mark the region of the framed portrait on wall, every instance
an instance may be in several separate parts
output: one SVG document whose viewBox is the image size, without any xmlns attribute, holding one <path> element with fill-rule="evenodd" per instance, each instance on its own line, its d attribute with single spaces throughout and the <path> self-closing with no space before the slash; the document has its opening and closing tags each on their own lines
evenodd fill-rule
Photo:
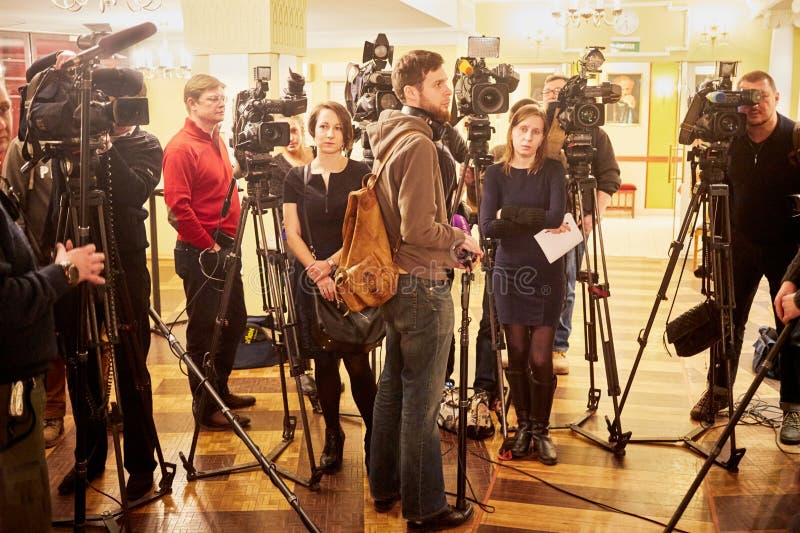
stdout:
<svg viewBox="0 0 800 533">
<path fill-rule="evenodd" d="M 606 105 L 606 123 L 621 124 L 639 124 L 640 120 L 641 90 L 641 74 L 635 73 L 611 73 L 607 75 L 609 82 L 620 85 L 621 89 L 621 99 L 616 103 Z"/>
</svg>

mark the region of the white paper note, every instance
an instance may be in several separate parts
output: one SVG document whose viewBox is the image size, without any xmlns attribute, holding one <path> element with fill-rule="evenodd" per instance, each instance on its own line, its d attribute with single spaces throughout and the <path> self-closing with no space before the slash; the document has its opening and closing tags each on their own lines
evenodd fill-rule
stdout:
<svg viewBox="0 0 800 533">
<path fill-rule="evenodd" d="M 561 233 L 551 233 L 546 230 L 542 230 L 534 236 L 549 262 L 552 263 L 564 255 L 571 250 L 581 242 L 583 238 L 580 230 L 577 226 L 571 213 L 566 213 L 564 219 L 569 227 L 569 231 Z"/>
</svg>

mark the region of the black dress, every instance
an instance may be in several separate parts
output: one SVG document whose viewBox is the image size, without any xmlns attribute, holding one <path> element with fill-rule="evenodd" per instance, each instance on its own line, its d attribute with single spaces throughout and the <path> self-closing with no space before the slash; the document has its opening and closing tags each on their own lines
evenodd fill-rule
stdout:
<svg viewBox="0 0 800 533">
<path fill-rule="evenodd" d="M 342 228 L 349 193 L 362 188 L 362 178 L 371 171 L 364 163 L 349 160 L 343 172 L 330 174 L 327 191 L 321 174 L 311 174 L 308 184 L 304 184 L 305 166 L 292 168 L 286 176 L 283 195 L 285 203 L 293 203 L 297 205 L 297 211 L 303 240 L 318 260 L 324 260 L 340 249 L 343 245 Z M 326 354 L 311 337 L 312 295 L 317 286 L 306 274 L 304 268 L 299 262 L 295 261 L 294 268 L 294 298 L 298 323 L 298 334 L 301 351 L 310 357 L 315 358 Z M 307 225 L 303 216 L 307 216 Z"/>
<path fill-rule="evenodd" d="M 504 324 L 518 324 L 530 326 L 557 326 L 561 312 L 565 289 L 565 277 L 563 257 L 553 263 L 549 263 L 532 232 L 499 239 L 493 276 L 495 299 L 499 321 Z M 481 205 L 479 210 L 481 227 L 485 229 L 496 216 L 497 210 L 510 205 L 541 208 L 546 211 L 544 228 L 557 228 L 562 224 L 566 207 L 565 173 L 563 167 L 559 162 L 547 159 L 538 173 L 529 174 L 526 169 L 512 169 L 511 175 L 504 175 L 501 164 L 491 165 L 486 171 Z"/>
</svg>

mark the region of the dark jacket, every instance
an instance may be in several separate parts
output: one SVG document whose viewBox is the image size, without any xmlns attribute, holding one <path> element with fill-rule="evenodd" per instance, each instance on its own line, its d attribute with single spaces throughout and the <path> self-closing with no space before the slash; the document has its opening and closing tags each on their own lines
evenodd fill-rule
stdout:
<svg viewBox="0 0 800 533">
<path fill-rule="evenodd" d="M 12 220 L 4 208 L 0 205 L 0 383 L 7 383 L 41 374 L 46 371 L 49 361 L 56 355 L 56 340 L 54 330 L 53 305 L 69 288 L 66 276 L 60 266 L 52 265 L 37 269 L 32 251 L 19 227 Z"/>
<path fill-rule="evenodd" d="M 453 249 L 463 241 L 463 233 L 447 224 L 446 208 L 438 157 L 436 148 L 432 140 L 432 131 L 424 119 L 393 110 L 383 111 L 377 122 L 367 127 L 371 147 L 375 156 L 374 171 L 386 155 L 396 139 L 408 132 L 416 132 L 400 141 L 377 183 L 376 190 L 390 245 L 394 248 L 399 240 L 399 247 L 394 259 L 400 268 L 419 277 L 431 279 L 447 279 L 446 269 L 457 264 Z"/>
<path fill-rule="evenodd" d="M 765 141 L 756 146 L 746 135 L 733 139 L 729 151 L 730 161 L 728 172 L 731 200 L 731 222 L 736 238 L 744 237 L 753 244 L 760 246 L 793 245 L 800 242 L 800 220 L 794 216 L 793 205 L 790 195 L 800 193 L 800 168 L 793 166 L 788 157 L 793 148 L 792 134 L 794 126 L 794 121 L 778 114 L 778 123 L 775 129 Z"/>
<path fill-rule="evenodd" d="M 138 251 L 144 251 L 148 246 L 144 222 L 149 214 L 143 207 L 160 181 L 163 151 L 157 137 L 136 127 L 132 134 L 114 139 L 112 148 L 101 157 L 101 168 L 110 160 L 110 189 L 107 177 L 104 172 L 98 172 L 98 176 L 103 175 L 103 189 L 110 191 L 110 197 L 114 210 L 113 227 L 119 252 L 123 255 Z"/>
</svg>

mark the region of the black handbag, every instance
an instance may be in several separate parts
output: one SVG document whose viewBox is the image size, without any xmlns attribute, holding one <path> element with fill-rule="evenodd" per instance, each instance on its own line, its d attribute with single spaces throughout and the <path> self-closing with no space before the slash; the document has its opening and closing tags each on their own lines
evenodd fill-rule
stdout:
<svg viewBox="0 0 800 533">
<path fill-rule="evenodd" d="M 350 310 L 344 302 L 337 297 L 333 302 L 323 298 L 315 286 L 312 293 L 313 309 L 313 315 L 310 319 L 311 325 L 311 334 L 314 339 L 324 351 L 344 353 L 366 353 L 380 345 L 385 334 L 385 324 L 379 308 L 375 307 L 367 307 L 358 312 Z M 316 256 L 306 210 L 304 204 L 303 209 L 303 219 L 304 231 L 307 236 L 310 251 L 316 260 Z M 310 164 L 304 168 L 304 203 L 310 174 Z"/>
<path fill-rule="evenodd" d="M 690 309 L 666 324 L 666 334 L 668 342 L 672 343 L 678 356 L 683 357 L 689 357 L 699 353 L 721 340 L 720 316 L 718 308 L 711 301 L 706 301 Z"/>
<path fill-rule="evenodd" d="M 385 334 L 385 325 L 379 308 L 374 307 L 366 308 L 358 312 L 350 311 L 342 300 L 328 301 L 315 291 L 313 295 L 313 315 L 311 325 L 311 332 L 314 339 L 324 351 L 346 353 L 365 353 L 380 345 Z"/>
</svg>

